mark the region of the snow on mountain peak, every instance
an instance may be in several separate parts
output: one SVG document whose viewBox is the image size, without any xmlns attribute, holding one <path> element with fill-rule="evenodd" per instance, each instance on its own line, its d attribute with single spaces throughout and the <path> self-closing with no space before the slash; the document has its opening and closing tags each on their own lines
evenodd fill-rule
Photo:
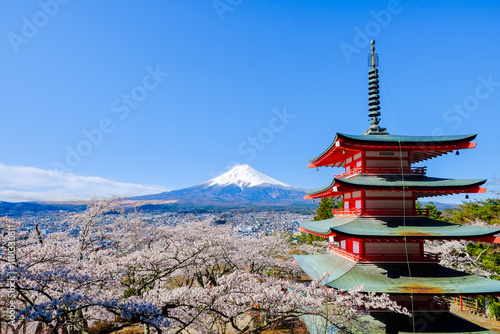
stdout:
<svg viewBox="0 0 500 334">
<path fill-rule="evenodd" d="M 270 184 L 277 185 L 285 187 L 293 187 L 270 177 L 256 170 L 247 164 L 244 164 L 236 166 L 229 171 L 211 180 L 207 181 L 208 186 L 216 185 L 225 186 L 232 184 L 239 186 L 240 188 L 247 187 L 251 187 L 260 185 L 265 184 Z"/>
</svg>

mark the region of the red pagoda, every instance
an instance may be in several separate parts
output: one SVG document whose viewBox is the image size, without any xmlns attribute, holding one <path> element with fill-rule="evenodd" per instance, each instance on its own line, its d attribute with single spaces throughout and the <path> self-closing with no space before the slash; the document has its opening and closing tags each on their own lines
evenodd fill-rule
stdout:
<svg viewBox="0 0 500 334">
<path fill-rule="evenodd" d="M 379 126 L 380 117 L 378 74 L 378 58 L 372 41 L 369 76 L 369 106 L 370 128 L 361 135 L 352 135 L 337 133 L 331 145 L 320 155 L 310 160 L 309 168 L 328 167 L 343 167 L 346 171 L 335 176 L 331 184 L 325 187 L 306 191 L 308 200 L 329 197 L 343 200 L 343 209 L 333 210 L 333 218 L 324 220 L 301 223 L 301 231 L 329 239 L 330 253 L 318 255 L 298 255 L 294 257 L 298 265 L 313 279 L 329 274 L 324 284 L 332 288 L 349 289 L 364 285 L 366 292 L 387 293 L 415 314 L 410 322 L 407 317 L 379 312 L 370 312 L 371 318 L 382 323 L 386 333 L 398 333 L 418 331 L 419 320 L 425 319 L 425 332 L 463 333 L 465 326 L 473 326 L 467 333 L 486 333 L 482 329 L 469 323 L 465 324 L 448 312 L 448 307 L 441 297 L 449 295 L 471 295 L 498 294 L 500 290 L 500 281 L 468 274 L 440 266 L 438 255 L 426 252 L 424 244 L 425 240 L 465 240 L 500 243 L 500 238 L 493 236 L 500 232 L 499 228 L 460 225 L 430 219 L 428 210 L 418 209 L 415 202 L 420 198 L 467 193 L 484 193 L 486 188 L 480 187 L 487 181 L 478 179 L 469 180 L 428 177 L 426 166 L 413 166 L 418 163 L 446 154 L 475 147 L 475 135 L 431 136 L 414 136 L 392 135 Z"/>
</svg>

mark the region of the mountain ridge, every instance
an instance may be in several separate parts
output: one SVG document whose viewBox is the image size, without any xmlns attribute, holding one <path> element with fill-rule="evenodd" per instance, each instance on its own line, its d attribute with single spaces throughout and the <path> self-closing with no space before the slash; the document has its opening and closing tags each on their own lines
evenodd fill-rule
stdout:
<svg viewBox="0 0 500 334">
<path fill-rule="evenodd" d="M 128 200 L 161 201 L 173 201 L 177 204 L 214 205 L 249 205 L 253 204 L 266 205 L 276 205 L 280 206 L 292 204 L 305 204 L 310 202 L 304 199 L 304 190 L 284 183 L 266 175 L 246 164 L 241 165 L 237 165 L 227 172 L 217 177 L 197 185 L 189 187 L 156 194 L 146 195 L 126 198 Z"/>
<path fill-rule="evenodd" d="M 226 185 L 234 184 L 238 185 L 242 188 L 243 186 L 250 187 L 256 186 L 264 184 L 271 184 L 278 185 L 286 187 L 296 188 L 268 176 L 258 171 L 247 164 L 240 164 L 242 165 L 237 165 L 227 172 L 221 175 L 201 184 L 207 184 L 208 186 L 215 185 L 225 186 Z"/>
</svg>

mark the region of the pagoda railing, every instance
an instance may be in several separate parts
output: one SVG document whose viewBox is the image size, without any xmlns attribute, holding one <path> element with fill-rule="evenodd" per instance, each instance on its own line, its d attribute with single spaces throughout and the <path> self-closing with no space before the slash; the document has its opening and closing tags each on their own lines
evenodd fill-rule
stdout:
<svg viewBox="0 0 500 334">
<path fill-rule="evenodd" d="M 352 168 L 340 174 L 334 176 L 335 179 L 343 178 L 360 174 L 361 172 L 361 167 L 354 167 L 356 168 Z"/>
<path fill-rule="evenodd" d="M 408 257 L 404 254 L 373 254 L 367 255 L 361 258 L 360 257 L 360 261 L 373 262 L 407 262 L 405 261 L 414 262 L 439 262 L 440 258 L 439 255 L 431 253 L 424 253 L 423 255 L 417 254 L 408 254 Z"/>
<path fill-rule="evenodd" d="M 359 216 L 370 217 L 399 216 L 429 216 L 429 209 L 411 209 L 406 210 L 400 209 L 364 209 L 357 208 L 353 209 L 332 209 L 334 217 L 355 217 Z"/>
<path fill-rule="evenodd" d="M 360 256 L 357 254 L 343 249 L 337 246 L 330 244 L 329 247 L 331 252 L 353 262 L 359 262 L 360 260 Z"/>
<path fill-rule="evenodd" d="M 408 254 L 408 257 L 404 254 L 378 254 L 374 253 L 365 255 L 360 255 L 330 244 L 329 247 L 332 253 L 342 257 L 353 262 L 407 262 L 405 261 L 414 262 L 439 262 L 440 256 L 437 254 L 425 252 L 423 255 L 419 254 Z"/>
<path fill-rule="evenodd" d="M 408 175 L 425 175 L 426 173 L 427 167 L 417 167 L 407 168 L 403 169 L 403 173 L 401 172 L 401 168 L 365 168 L 357 167 L 353 168 L 335 176 L 336 179 L 349 177 L 354 176 L 359 174 L 363 174 L 386 175 L 384 174 L 393 175 L 397 175 L 401 174 Z"/>
<path fill-rule="evenodd" d="M 343 217 L 360 216 L 362 211 L 361 209 L 333 209 L 333 215 L 336 217 Z"/>
</svg>

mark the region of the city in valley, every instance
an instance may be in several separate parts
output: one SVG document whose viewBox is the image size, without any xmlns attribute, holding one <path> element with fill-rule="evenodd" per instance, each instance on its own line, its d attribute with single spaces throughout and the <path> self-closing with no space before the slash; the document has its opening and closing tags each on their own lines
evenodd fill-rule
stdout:
<svg viewBox="0 0 500 334">
<path fill-rule="evenodd" d="M 173 226 L 185 223 L 205 221 L 233 227 L 240 233 L 249 235 L 262 233 L 295 234 L 299 233 L 299 222 L 303 221 L 312 220 L 314 213 L 307 209 L 310 213 L 298 213 L 292 212 L 298 210 L 284 210 L 249 212 L 243 213 L 236 210 L 221 211 L 214 213 L 170 212 L 153 212 L 129 211 L 125 213 L 115 214 L 111 213 L 106 215 L 105 220 L 108 223 L 112 221 L 118 216 L 122 218 L 140 221 L 156 226 Z M 56 232 L 66 232 L 70 231 L 72 235 L 78 236 L 79 229 L 72 230 L 71 217 L 74 213 L 62 212 L 56 212 L 34 213 L 27 212 L 22 215 L 14 218 L 20 222 L 19 232 L 26 232 L 33 231 L 37 225 L 41 234 L 45 235 Z"/>
</svg>

